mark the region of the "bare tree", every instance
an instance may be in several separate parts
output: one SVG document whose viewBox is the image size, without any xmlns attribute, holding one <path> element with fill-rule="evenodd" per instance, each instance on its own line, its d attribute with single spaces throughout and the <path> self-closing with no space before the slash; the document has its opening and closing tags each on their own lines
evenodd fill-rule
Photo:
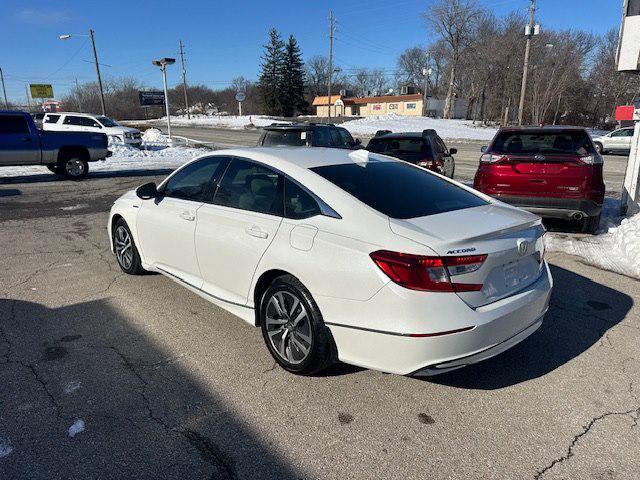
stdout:
<svg viewBox="0 0 640 480">
<path fill-rule="evenodd" d="M 424 79 L 423 70 L 429 66 L 429 60 L 426 48 L 418 47 L 413 47 L 407 49 L 399 55 L 397 62 L 397 69 L 396 80 L 399 85 L 404 85 L 411 86 L 422 89 L 424 84 Z"/>
<path fill-rule="evenodd" d="M 449 74 L 449 82 L 444 109 L 444 118 L 451 118 L 452 99 L 454 95 L 458 63 L 464 51 L 473 44 L 476 29 L 479 21 L 483 15 L 483 11 L 479 6 L 476 0 L 441 0 L 424 13 L 424 17 L 432 31 L 441 37 L 447 44 L 450 49 Z"/>
</svg>

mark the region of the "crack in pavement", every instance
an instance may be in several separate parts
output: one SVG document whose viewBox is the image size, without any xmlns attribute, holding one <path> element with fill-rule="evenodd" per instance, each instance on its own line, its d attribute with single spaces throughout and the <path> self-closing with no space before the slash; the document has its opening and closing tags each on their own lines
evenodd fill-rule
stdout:
<svg viewBox="0 0 640 480">
<path fill-rule="evenodd" d="M 639 407 L 625 411 L 619 412 L 608 412 L 592 419 L 583 429 L 579 434 L 575 435 L 566 452 L 564 455 L 554 460 L 548 465 L 542 469 L 537 471 L 534 476 L 534 480 L 538 480 L 544 476 L 545 474 L 556 466 L 573 457 L 574 455 L 573 449 L 581 438 L 587 435 L 598 422 L 610 416 L 620 415 L 629 416 L 633 419 L 634 423 L 632 428 L 638 424 L 638 419 L 640 416 L 640 407 Z"/>
</svg>

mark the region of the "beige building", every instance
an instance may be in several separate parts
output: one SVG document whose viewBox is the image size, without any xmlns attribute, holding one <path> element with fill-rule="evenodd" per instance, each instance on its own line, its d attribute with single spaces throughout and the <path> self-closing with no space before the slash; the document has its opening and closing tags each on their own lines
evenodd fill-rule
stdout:
<svg viewBox="0 0 640 480">
<path fill-rule="evenodd" d="M 339 95 L 331 95 L 331 117 L 350 116 L 360 117 L 393 114 L 411 116 L 418 116 L 422 115 L 423 105 L 423 98 L 422 94 L 409 94 L 405 95 L 395 95 L 364 97 L 343 97 Z M 319 96 L 314 99 L 312 104 L 316 109 L 316 115 L 319 117 L 328 117 L 328 96 Z"/>
</svg>

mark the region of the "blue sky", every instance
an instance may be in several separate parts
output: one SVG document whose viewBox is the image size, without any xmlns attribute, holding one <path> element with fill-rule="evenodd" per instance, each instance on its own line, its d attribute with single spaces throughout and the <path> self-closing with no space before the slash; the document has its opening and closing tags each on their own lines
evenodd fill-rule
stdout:
<svg viewBox="0 0 640 480">
<path fill-rule="evenodd" d="M 363 66 L 393 69 L 398 53 L 411 46 L 427 44 L 429 37 L 420 14 L 430 5 L 431 0 L 296 0 L 268 1 L 185 0 L 83 1 L 60 0 L 52 1 L 2 0 L 3 25 L 0 31 L 0 66 L 4 71 L 8 96 L 18 102 L 25 102 L 24 83 L 53 83 L 56 96 L 62 96 L 72 85 L 76 78 L 81 82 L 95 80 L 90 45 L 83 36 L 61 42 L 57 36 L 67 33 L 88 33 L 89 28 L 94 28 L 100 62 L 109 65 L 101 68 L 105 77 L 133 76 L 151 87 L 161 85 L 160 72 L 150 64 L 153 58 L 178 55 L 178 40 L 185 42 L 189 83 L 204 84 L 214 88 L 223 87 L 234 77 L 242 75 L 249 79 L 257 78 L 261 46 L 265 42 L 269 28 L 276 27 L 285 37 L 292 33 L 300 43 L 304 57 L 328 53 L 328 11 L 333 10 L 337 23 L 335 54 L 337 65 L 346 69 Z M 581 28 L 597 34 L 619 26 L 623 0 L 539 0 L 538 21 L 545 28 Z M 515 10 L 526 11 L 530 0 L 479 0 L 499 15 Z M 176 66 L 168 68 L 169 85 L 179 82 L 180 69 Z"/>
</svg>

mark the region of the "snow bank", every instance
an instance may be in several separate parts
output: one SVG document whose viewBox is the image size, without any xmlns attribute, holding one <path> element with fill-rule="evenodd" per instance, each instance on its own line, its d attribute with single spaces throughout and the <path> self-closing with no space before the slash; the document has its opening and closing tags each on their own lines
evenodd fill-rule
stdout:
<svg viewBox="0 0 640 480">
<path fill-rule="evenodd" d="M 556 251 L 563 252 L 583 258 L 586 263 L 618 273 L 640 279 L 640 213 L 628 218 L 615 217 L 614 203 L 619 206 L 619 201 L 605 202 L 602 223 L 608 231 L 599 235 L 591 236 L 586 236 L 582 238 L 571 238 L 558 234 L 547 234 L 545 243 L 548 251 Z"/>
<path fill-rule="evenodd" d="M 151 128 L 145 131 L 142 135 L 143 142 L 150 143 L 167 143 L 168 137 L 162 133 L 159 129 Z"/>
<path fill-rule="evenodd" d="M 135 170 L 174 169 L 198 156 L 205 154 L 209 150 L 200 148 L 174 147 L 151 150 L 142 150 L 128 145 L 119 144 L 108 147 L 114 154 L 104 161 L 90 163 L 89 172 L 103 172 L 129 170 Z M 0 168 L 0 178 L 38 174 L 52 174 L 47 168 L 42 166 L 17 166 Z"/>
<path fill-rule="evenodd" d="M 171 116 L 171 122 L 172 126 L 196 126 L 216 128 L 243 129 L 248 126 L 262 127 L 270 125 L 274 123 L 289 123 L 282 120 L 276 120 L 266 116 L 260 115 L 229 116 L 221 115 L 191 115 L 190 120 L 185 114 L 178 116 Z M 147 122 L 149 123 L 166 125 L 166 116 L 161 119 Z"/>
<path fill-rule="evenodd" d="M 455 120 L 437 119 L 426 117 L 409 117 L 392 114 L 388 115 L 367 117 L 356 120 L 346 122 L 341 125 L 353 135 L 373 135 L 379 130 L 390 130 L 394 132 L 420 132 L 426 129 L 434 129 L 443 139 L 491 140 L 497 131 L 496 128 L 473 125 L 471 121 L 465 120 Z"/>
</svg>

